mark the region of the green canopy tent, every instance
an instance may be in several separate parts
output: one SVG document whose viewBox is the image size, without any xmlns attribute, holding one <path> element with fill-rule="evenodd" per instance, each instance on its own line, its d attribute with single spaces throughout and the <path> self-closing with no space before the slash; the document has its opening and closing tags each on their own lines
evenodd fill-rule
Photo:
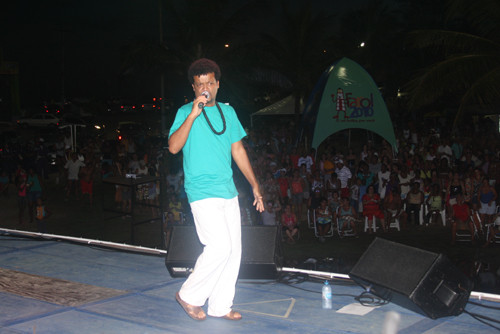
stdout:
<svg viewBox="0 0 500 334">
<path fill-rule="evenodd" d="M 316 149 L 328 136 L 345 129 L 352 129 L 356 128 L 369 130 L 386 139 L 392 146 L 395 153 L 397 151 L 395 134 L 387 107 L 375 83 L 369 74 L 357 63 L 347 58 L 342 58 L 325 70 L 310 98 L 304 112 L 305 119 L 303 124 L 310 124 L 314 126 L 312 143 L 312 147 Z M 316 117 L 313 116 L 317 108 Z"/>
</svg>

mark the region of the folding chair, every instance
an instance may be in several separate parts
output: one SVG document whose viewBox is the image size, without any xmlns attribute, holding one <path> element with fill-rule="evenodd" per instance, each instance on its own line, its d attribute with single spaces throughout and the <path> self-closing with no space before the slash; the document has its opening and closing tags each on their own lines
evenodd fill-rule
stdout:
<svg viewBox="0 0 500 334">
<path fill-rule="evenodd" d="M 313 229 L 315 228 L 315 224 L 314 220 L 315 216 L 315 211 L 308 208 L 307 212 L 308 228 Z M 311 220 L 311 210 L 312 212 L 313 217 Z"/>
<path fill-rule="evenodd" d="M 340 215 L 340 207 L 338 207 L 336 211 L 336 217 L 335 221 L 336 227 L 335 229 L 337 230 L 339 237 L 349 237 L 356 236 L 355 232 L 354 231 L 350 225 L 350 220 L 354 220 L 355 219 L 351 217 L 347 217 L 343 218 Z M 344 220 L 343 224 L 347 224 L 350 226 L 347 228 L 343 230 L 345 231 L 342 231 L 340 224 L 340 219 L 344 219 Z"/>
<path fill-rule="evenodd" d="M 333 237 L 334 233 L 333 216 L 330 222 L 330 228 L 328 232 L 325 235 L 321 236 L 319 234 L 319 232 L 317 226 L 318 225 L 315 211 L 313 211 L 313 215 L 314 227 L 315 235 L 316 237 Z"/>
<path fill-rule="evenodd" d="M 364 227 L 364 232 L 366 232 L 370 229 L 370 225 L 368 224 L 371 224 L 373 232 L 377 232 L 376 231 L 378 228 L 376 222 L 376 217 L 374 216 L 372 216 L 372 220 L 369 222 L 368 216 L 364 216 L 364 222 L 365 220 Z"/>
<path fill-rule="evenodd" d="M 419 212 L 419 225 L 423 225 L 424 223 L 424 215 L 425 205 L 423 204 L 421 204 Z M 407 221 L 410 225 L 412 222 L 410 217 L 413 215 L 409 214 L 408 213 L 408 217 Z M 403 210 L 407 211 L 406 210 L 406 203 L 404 203 Z M 410 211 L 411 214 L 414 211 Z"/>
<path fill-rule="evenodd" d="M 492 222 L 488 224 L 485 224 L 484 226 L 486 230 L 486 240 L 489 244 L 491 238 L 493 243 L 500 243 L 500 232 L 495 231 L 495 229 L 499 229 L 500 231 L 500 206 L 497 206 L 496 215 L 496 219 Z M 494 234 L 494 236 L 491 235 Z M 478 217 L 479 219 L 479 214 Z"/>
<path fill-rule="evenodd" d="M 443 205 L 443 208 L 438 212 L 432 212 L 430 219 L 435 219 L 436 216 L 439 216 L 444 227 L 446 227 L 446 209 Z M 426 217 L 429 211 L 429 209 L 427 205 L 424 205 L 423 210 L 425 210 L 425 212 L 423 214 L 424 217 Z"/>
<path fill-rule="evenodd" d="M 482 223 L 480 215 L 478 211 L 471 211 L 471 219 L 473 224 L 475 236 L 478 237 L 480 235 L 484 236 L 488 229 L 486 225 L 491 225 L 489 224 L 484 224 Z"/>
<path fill-rule="evenodd" d="M 460 242 L 470 242 L 471 240 L 471 235 L 469 231 L 467 230 L 458 230 L 458 228 L 455 234 L 455 241 Z"/>
<path fill-rule="evenodd" d="M 459 242 L 470 242 L 471 240 L 471 234 L 469 230 L 461 229 L 460 231 L 458 228 L 455 234 L 455 240 Z M 474 238 L 475 240 L 479 240 L 479 232 L 477 227 L 474 221 L 474 215 L 477 215 L 477 218 L 479 222 L 481 222 L 479 216 L 477 212 L 471 212 L 471 216 L 468 218 L 471 220 L 473 227 L 473 232 Z"/>
<path fill-rule="evenodd" d="M 488 241 L 491 236 L 491 234 L 494 234 L 493 238 L 492 243 L 500 244 L 500 232 L 495 231 L 495 227 L 496 228 L 500 229 L 500 217 L 498 218 L 497 218 L 495 223 L 491 224 L 492 226 L 489 227 L 487 231 L 487 239 Z"/>
<path fill-rule="evenodd" d="M 391 221 L 388 227 L 389 229 L 391 228 L 395 228 L 399 231 L 401 230 L 400 227 L 400 221 L 398 216 L 397 218 L 395 213 L 391 213 Z"/>
<path fill-rule="evenodd" d="M 421 204 L 419 212 L 419 225 L 424 225 L 424 215 L 425 205 L 423 204 Z"/>
</svg>

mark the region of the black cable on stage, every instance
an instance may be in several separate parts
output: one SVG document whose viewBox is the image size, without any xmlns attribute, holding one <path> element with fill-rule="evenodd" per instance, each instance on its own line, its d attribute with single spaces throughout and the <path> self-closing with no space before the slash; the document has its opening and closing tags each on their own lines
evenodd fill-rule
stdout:
<svg viewBox="0 0 500 334">
<path fill-rule="evenodd" d="M 41 240 L 32 239 L 34 238 L 18 237 L 10 236 L 10 234 L 0 234 L 0 236 L 2 236 L 1 240 L 6 241 L 39 241 Z M 6 236 L 8 235 L 11 237 L 3 237 Z"/>
<path fill-rule="evenodd" d="M 288 286 L 302 291 L 315 293 L 320 294 L 322 293 L 321 290 L 313 290 L 302 288 L 295 285 L 306 281 L 307 281 L 309 277 L 310 276 L 302 274 L 296 275 L 298 274 L 284 274 L 286 275 L 281 275 L 278 279 L 278 283 L 280 283 Z M 336 296 L 339 297 L 343 296 L 348 297 L 352 297 L 356 299 L 358 296 L 350 294 L 340 294 L 332 293 L 332 296 Z M 297 279 L 293 276 L 299 276 L 300 278 L 301 279 Z M 322 283 L 325 280 L 321 280 Z M 316 283 L 320 283 L 319 281 Z"/>
<path fill-rule="evenodd" d="M 282 274 L 278 276 L 277 282 L 280 283 L 287 285 L 293 285 L 302 283 L 308 280 L 309 275 L 298 273 L 294 273 L 296 274 Z"/>
<path fill-rule="evenodd" d="M 243 279 L 241 279 L 238 281 L 244 284 L 257 285 L 272 285 L 277 284 L 276 280 L 258 281 L 254 281 Z"/>
<path fill-rule="evenodd" d="M 487 305 L 485 305 L 472 301 L 469 300 L 468 303 L 474 305 L 489 309 L 500 310 L 500 307 L 491 306 Z"/>
<path fill-rule="evenodd" d="M 468 314 L 474 315 L 480 318 L 497 323 L 499 323 L 500 325 L 500 320 L 495 319 L 487 316 L 476 313 L 471 312 L 464 310 L 464 312 L 466 312 Z"/>
<path fill-rule="evenodd" d="M 496 320 L 489 317 L 488 317 L 474 313 L 469 312 L 466 310 L 463 312 L 469 315 L 476 320 L 486 325 L 499 331 L 500 331 L 500 327 L 498 327 L 486 321 L 486 320 L 491 321 L 498 323 L 500 323 L 500 322 Z"/>
<path fill-rule="evenodd" d="M 367 291 L 363 291 L 360 295 L 355 297 L 355 300 L 359 302 L 361 305 L 369 307 L 375 307 L 385 305 L 389 303 L 390 302 L 382 298 L 378 297 Z"/>
</svg>

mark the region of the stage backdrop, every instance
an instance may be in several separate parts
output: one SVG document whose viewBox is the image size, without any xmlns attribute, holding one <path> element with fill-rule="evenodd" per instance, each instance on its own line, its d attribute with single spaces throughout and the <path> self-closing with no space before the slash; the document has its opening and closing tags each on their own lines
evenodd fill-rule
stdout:
<svg viewBox="0 0 500 334">
<path fill-rule="evenodd" d="M 345 129 L 359 128 L 373 131 L 387 140 L 396 151 L 396 140 L 391 120 L 385 103 L 375 83 L 369 74 L 357 63 L 347 58 L 342 58 L 328 68 L 320 79 L 313 94 L 318 96 L 324 86 L 315 121 L 312 147 L 317 148 L 326 138 L 332 134 Z M 306 106 L 305 114 L 313 113 L 315 97 L 310 97 L 310 106 Z"/>
</svg>

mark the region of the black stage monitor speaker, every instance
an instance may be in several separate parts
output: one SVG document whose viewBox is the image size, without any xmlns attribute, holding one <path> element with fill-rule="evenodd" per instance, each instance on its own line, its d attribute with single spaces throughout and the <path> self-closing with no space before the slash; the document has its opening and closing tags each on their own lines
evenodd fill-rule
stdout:
<svg viewBox="0 0 500 334">
<path fill-rule="evenodd" d="M 278 270 L 281 266 L 282 258 L 278 239 L 279 235 L 278 226 L 242 226 L 242 257 L 240 269 L 239 278 L 246 279 L 276 279 Z M 202 246 L 197 236 L 195 226 L 173 226 L 170 236 L 165 263 L 169 272 L 172 277 L 184 277 L 189 275 L 193 269 L 196 261 L 202 250 Z"/>
<path fill-rule="evenodd" d="M 473 282 L 460 271 L 442 254 L 438 254 L 389 241 L 381 238 L 376 238 L 364 253 L 350 272 L 351 279 L 375 295 L 411 310 L 434 319 L 446 316 L 459 315 L 463 310 L 469 298 Z"/>
</svg>

